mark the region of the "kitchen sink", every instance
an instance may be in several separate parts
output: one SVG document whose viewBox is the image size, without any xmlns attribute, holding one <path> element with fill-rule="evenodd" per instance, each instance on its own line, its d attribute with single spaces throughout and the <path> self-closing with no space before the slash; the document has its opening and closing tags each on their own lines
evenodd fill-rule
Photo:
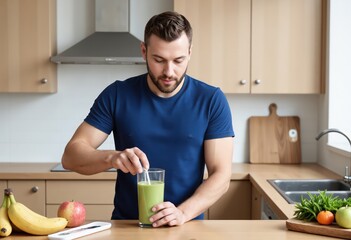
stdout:
<svg viewBox="0 0 351 240">
<path fill-rule="evenodd" d="M 333 179 L 300 179 L 296 180 L 286 179 L 277 179 L 275 180 L 268 180 L 275 188 L 284 191 L 325 191 L 323 190 L 330 191 L 339 191 L 350 190 L 350 185 L 341 180 Z"/>
<path fill-rule="evenodd" d="M 310 199 L 307 193 L 314 194 L 319 194 L 319 191 L 326 191 L 326 194 L 331 194 L 342 199 L 351 197 L 351 192 L 350 185 L 346 183 L 342 180 L 334 179 L 273 179 L 267 181 L 290 203 L 295 203 L 301 201 L 301 197 Z"/>
</svg>

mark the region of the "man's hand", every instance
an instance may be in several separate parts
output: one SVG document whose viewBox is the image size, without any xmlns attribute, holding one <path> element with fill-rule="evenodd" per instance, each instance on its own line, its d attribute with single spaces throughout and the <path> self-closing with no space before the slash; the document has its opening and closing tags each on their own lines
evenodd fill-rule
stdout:
<svg viewBox="0 0 351 240">
<path fill-rule="evenodd" d="M 143 171 L 143 167 L 147 169 L 149 168 L 149 162 L 147 158 L 145 153 L 138 148 L 136 147 L 132 147 L 134 148 L 125 149 L 124 151 L 118 152 L 114 154 L 111 160 L 111 164 L 113 168 L 119 169 L 125 173 L 130 173 L 134 175 Z"/>
<path fill-rule="evenodd" d="M 153 227 L 158 227 L 166 225 L 171 226 L 180 225 L 184 224 L 186 220 L 185 221 L 186 218 L 183 212 L 174 205 L 173 203 L 169 202 L 165 202 L 158 204 L 153 207 L 152 211 L 156 213 L 149 219 L 152 224 Z"/>
</svg>

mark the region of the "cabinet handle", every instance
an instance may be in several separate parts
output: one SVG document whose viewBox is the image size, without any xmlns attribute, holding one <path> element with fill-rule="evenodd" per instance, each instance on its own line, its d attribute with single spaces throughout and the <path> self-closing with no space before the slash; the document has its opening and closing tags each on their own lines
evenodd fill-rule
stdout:
<svg viewBox="0 0 351 240">
<path fill-rule="evenodd" d="M 37 186 L 33 186 L 35 187 L 32 187 L 31 191 L 34 193 L 38 192 L 39 191 L 39 187 Z"/>
<path fill-rule="evenodd" d="M 49 81 L 45 78 L 43 78 L 42 80 L 41 78 L 41 83 L 44 84 L 45 84 Z"/>
<path fill-rule="evenodd" d="M 257 79 L 253 82 L 257 85 L 259 85 L 261 82 L 261 80 L 259 79 Z"/>
<path fill-rule="evenodd" d="M 247 80 L 243 79 L 244 80 L 240 80 L 240 85 L 245 85 L 247 82 Z"/>
</svg>

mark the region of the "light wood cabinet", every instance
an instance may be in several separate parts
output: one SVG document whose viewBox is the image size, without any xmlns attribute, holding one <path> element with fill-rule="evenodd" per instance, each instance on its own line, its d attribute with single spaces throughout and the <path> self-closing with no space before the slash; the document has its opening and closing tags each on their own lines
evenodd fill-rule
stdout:
<svg viewBox="0 0 351 240">
<path fill-rule="evenodd" d="M 30 92 L 49 93 L 57 91 L 57 65 L 50 61 L 50 57 L 56 53 L 56 0 L 0 0 L 0 53 L 1 57 L 0 62 L 0 92 Z"/>
<path fill-rule="evenodd" d="M 207 218 L 211 220 L 215 220 L 219 219 L 223 220 L 236 219 L 251 219 L 251 184 L 249 180 L 233 180 L 230 182 L 230 186 L 227 192 L 213 205 L 208 209 Z"/>
<path fill-rule="evenodd" d="M 191 23 L 193 30 L 193 43 L 191 59 L 189 64 L 188 73 L 192 76 L 208 83 L 219 87 L 225 92 L 250 92 L 249 84 L 240 84 L 240 82 L 249 81 L 250 73 L 250 1 L 244 0 L 174 0 L 174 9 L 185 16 Z"/>
<path fill-rule="evenodd" d="M 110 220 L 114 206 L 113 203 L 115 187 L 115 180 L 7 180 L 0 180 L 0 186 L 3 191 L 6 188 L 11 188 L 17 201 L 22 203 L 32 210 L 42 215 L 49 217 L 56 217 L 58 208 L 62 202 L 75 200 L 84 203 L 86 210 L 86 220 Z M 3 194 L 2 192 L 0 199 L 2 204 Z"/>
<path fill-rule="evenodd" d="M 262 211 L 262 197 L 258 190 L 253 186 L 252 185 L 251 204 L 251 219 L 254 220 L 259 220 L 261 219 Z"/>
<path fill-rule="evenodd" d="M 244 0 L 174 0 L 174 9 L 187 17 L 191 23 L 194 31 L 192 56 L 188 72 L 193 76 L 210 84 L 220 87 L 225 93 L 288 94 L 315 94 L 324 92 L 324 36 L 325 0 L 254 0 L 250 1 Z"/>
<path fill-rule="evenodd" d="M 323 85 L 323 77 L 322 73 L 323 69 L 322 62 L 323 58 L 322 53 L 326 50 L 322 49 L 323 41 L 323 0 L 313 0 L 309 1 L 301 0 L 252 0 L 252 34 L 251 38 L 252 42 L 251 63 L 251 80 L 254 84 L 251 85 L 251 93 L 321 93 Z M 260 84 L 255 84 L 255 80 L 260 80 Z"/>
<path fill-rule="evenodd" d="M 12 190 L 17 201 L 25 205 L 32 210 L 42 215 L 46 215 L 45 206 L 45 198 L 46 200 L 45 191 L 45 180 L 8 180 L 7 183 L 7 187 L 12 189 Z"/>
<path fill-rule="evenodd" d="M 114 207 L 113 202 L 115 190 L 115 180 L 48 180 L 47 183 L 46 206 L 48 218 L 57 216 L 57 211 L 61 203 L 67 201 L 73 201 L 71 200 L 82 202 L 86 208 L 86 220 L 111 220 L 112 212 Z"/>
</svg>

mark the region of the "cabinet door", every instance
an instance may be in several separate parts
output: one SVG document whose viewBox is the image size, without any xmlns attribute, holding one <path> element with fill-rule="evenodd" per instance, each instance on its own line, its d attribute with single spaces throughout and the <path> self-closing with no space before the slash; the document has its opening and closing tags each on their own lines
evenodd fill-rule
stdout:
<svg viewBox="0 0 351 240">
<path fill-rule="evenodd" d="M 56 51 L 56 0 L 33 0 L 29 1 L 15 0 L 0 0 L 0 53 L 1 57 L 0 62 L 0 92 L 56 92 L 57 88 L 56 64 L 50 62 L 50 58 Z"/>
<path fill-rule="evenodd" d="M 238 219 L 251 219 L 251 184 L 249 180 L 245 180 L 243 181 L 231 181 L 230 186 L 227 192 L 213 205 L 209 208 L 208 213 L 208 219 L 213 220 L 217 219 L 221 220 Z"/>
<path fill-rule="evenodd" d="M 251 59 L 252 65 L 251 93 L 322 93 L 322 71 L 323 21 L 323 0 L 252 0 L 252 55 Z M 260 80 L 260 84 L 255 84 L 255 80 Z"/>
<path fill-rule="evenodd" d="M 209 84 L 219 87 L 226 93 L 249 93 L 250 89 L 249 83 L 250 79 L 250 1 L 243 0 L 174 0 L 174 9 L 185 16 L 191 23 L 193 30 L 193 43 L 191 59 L 189 64 L 188 73 L 192 76 Z"/>
<path fill-rule="evenodd" d="M 39 214 L 44 215 L 46 214 L 45 209 L 45 181 L 43 180 L 9 180 L 8 183 L 8 187 L 11 188 L 17 201 L 25 205 L 29 208 L 35 212 Z"/>
</svg>

